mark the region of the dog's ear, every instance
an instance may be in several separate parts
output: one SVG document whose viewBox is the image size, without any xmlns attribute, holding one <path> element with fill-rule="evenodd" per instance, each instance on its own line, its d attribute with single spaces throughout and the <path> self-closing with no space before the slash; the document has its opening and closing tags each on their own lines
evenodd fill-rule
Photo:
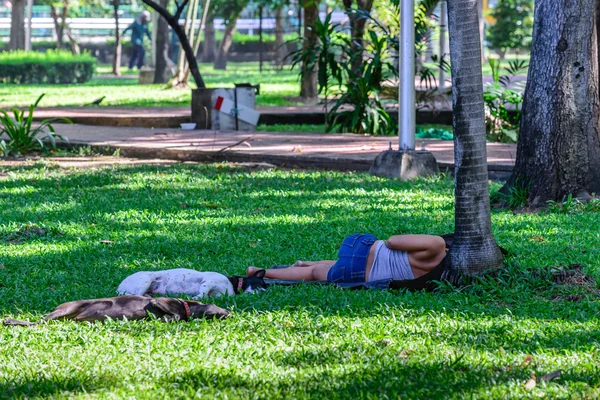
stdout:
<svg viewBox="0 0 600 400">
<path fill-rule="evenodd" d="M 175 317 L 182 317 L 182 312 L 183 306 L 179 300 L 170 298 L 157 298 L 150 300 L 152 307 L 163 312 L 165 315 Z"/>
<path fill-rule="evenodd" d="M 253 277 L 261 279 L 263 279 L 265 275 L 266 271 L 267 270 L 262 269 L 257 271 L 253 274 Z"/>
</svg>

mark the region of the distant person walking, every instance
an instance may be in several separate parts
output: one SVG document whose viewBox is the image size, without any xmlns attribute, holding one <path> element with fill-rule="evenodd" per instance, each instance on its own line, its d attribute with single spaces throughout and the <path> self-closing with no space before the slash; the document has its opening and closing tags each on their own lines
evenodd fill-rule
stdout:
<svg viewBox="0 0 600 400">
<path fill-rule="evenodd" d="M 147 26 L 150 19 L 150 14 L 148 11 L 144 11 L 137 16 L 133 23 L 126 28 L 123 32 L 124 34 L 131 29 L 132 54 L 129 63 L 129 69 L 133 69 L 135 64 L 139 70 L 144 65 L 145 51 L 143 46 L 144 34 L 151 40 L 151 36 Z"/>
</svg>

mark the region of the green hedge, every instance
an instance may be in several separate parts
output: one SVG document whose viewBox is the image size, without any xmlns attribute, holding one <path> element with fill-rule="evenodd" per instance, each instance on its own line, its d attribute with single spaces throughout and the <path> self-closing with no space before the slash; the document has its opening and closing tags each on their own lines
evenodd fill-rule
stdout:
<svg viewBox="0 0 600 400">
<path fill-rule="evenodd" d="M 63 84 L 82 83 L 87 81 L 92 78 L 94 71 L 96 61 L 94 57 L 87 53 L 79 55 L 74 55 L 67 51 L 49 50 L 43 53 L 35 52 L 13 51 L 0 53 L 0 82 L 6 83 L 25 84 Z"/>
</svg>

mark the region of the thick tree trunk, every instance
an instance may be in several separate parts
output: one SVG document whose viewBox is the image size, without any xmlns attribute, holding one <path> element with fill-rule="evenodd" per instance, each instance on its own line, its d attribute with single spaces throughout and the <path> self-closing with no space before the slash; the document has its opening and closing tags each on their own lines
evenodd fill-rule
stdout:
<svg viewBox="0 0 600 400">
<path fill-rule="evenodd" d="M 228 53 L 232 43 L 233 35 L 235 32 L 237 21 L 237 17 L 230 21 L 230 24 L 226 26 L 223 37 L 218 50 L 214 64 L 214 68 L 218 70 L 226 70 Z"/>
<path fill-rule="evenodd" d="M 344 0 L 343 3 L 350 20 L 351 39 L 351 48 L 352 52 L 351 67 L 356 74 L 360 71 L 363 61 L 362 57 L 364 48 L 364 39 L 365 27 L 367 20 L 364 18 L 357 17 L 356 15 L 349 12 L 352 8 L 354 0 Z M 373 5 L 373 0 L 356 0 L 356 5 L 358 10 L 370 13 Z"/>
<path fill-rule="evenodd" d="M 210 63 L 214 62 L 216 55 L 216 43 L 214 23 L 214 15 L 209 15 L 206 25 L 201 58 L 203 62 Z"/>
<path fill-rule="evenodd" d="M 157 18 L 156 43 L 156 58 L 154 79 L 153 83 L 157 84 L 166 83 L 171 77 L 166 75 L 169 64 L 169 56 L 168 52 L 169 48 L 169 27 L 167 21 L 163 18 Z M 160 5 L 165 8 L 168 6 L 169 0 L 160 0 Z"/>
<path fill-rule="evenodd" d="M 502 255 L 491 233 L 490 202 L 488 188 L 488 181 L 481 59 L 478 13 L 478 0 L 449 0 L 448 7 L 453 103 L 453 115 L 455 154 L 455 240 L 448 253 L 447 260 L 451 275 L 458 277 L 474 275 L 502 266 Z"/>
<path fill-rule="evenodd" d="M 9 44 L 9 50 L 25 50 L 25 0 L 13 0 L 12 6 L 11 19 L 11 24 Z"/>
<path fill-rule="evenodd" d="M 589 197 L 589 193 L 600 192 L 600 141 L 598 79 L 598 62 L 594 10 L 595 0 L 578 0 L 570 2 L 555 0 L 536 1 L 531 58 L 525 92 L 520 133 L 517 149 L 516 164 L 511 177 L 503 189 L 507 193 L 512 185 L 529 188 L 528 200 L 532 207 L 544 206 L 548 200 L 561 201 L 568 193 L 583 198 Z"/>
<path fill-rule="evenodd" d="M 287 54 L 285 47 L 284 36 L 284 28 L 283 7 L 276 7 L 275 14 L 275 57 L 274 64 L 279 67 L 282 67 L 284 63 L 284 60 Z"/>
<path fill-rule="evenodd" d="M 121 63 L 122 47 L 121 40 L 121 36 L 119 22 L 119 16 L 118 11 L 120 4 L 120 0 L 113 0 L 113 14 L 115 21 L 115 44 L 113 61 L 112 72 L 114 75 L 119 76 L 121 75 L 120 69 Z"/>
<path fill-rule="evenodd" d="M 595 12 L 596 20 L 596 46 L 600 46 L 600 0 L 596 0 Z M 598 68 L 600 68 L 600 50 L 596 51 L 596 53 L 598 60 Z M 598 74 L 598 79 L 600 79 L 600 71 Z M 598 83 L 598 87 L 600 88 L 600 80 Z"/>
<path fill-rule="evenodd" d="M 318 8 L 319 4 L 317 0 L 312 1 L 308 0 L 304 2 L 304 35 L 305 39 L 303 43 L 303 49 L 306 49 L 311 46 L 315 46 L 316 39 L 313 32 L 314 24 L 319 18 Z M 313 71 L 307 71 L 307 66 L 303 65 L 303 73 L 301 83 L 301 87 L 300 96 L 304 99 L 309 100 L 313 100 L 318 97 L 317 78 L 318 71 L 316 67 Z"/>
</svg>

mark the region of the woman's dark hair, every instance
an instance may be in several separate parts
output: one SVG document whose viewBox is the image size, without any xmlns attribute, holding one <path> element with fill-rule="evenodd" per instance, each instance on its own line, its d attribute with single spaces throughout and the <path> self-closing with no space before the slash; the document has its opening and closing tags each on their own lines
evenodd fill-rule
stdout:
<svg viewBox="0 0 600 400">
<path fill-rule="evenodd" d="M 446 246 L 446 248 L 450 248 L 454 240 L 455 234 L 453 233 L 448 233 L 450 234 L 445 234 L 440 236 L 444 239 Z"/>
<path fill-rule="evenodd" d="M 453 233 L 448 233 L 450 234 L 445 234 L 440 236 L 444 239 L 446 246 L 447 250 L 448 249 L 452 246 L 455 236 L 455 234 Z M 507 250 L 500 246 L 499 247 L 503 255 L 508 255 L 509 253 Z"/>
</svg>

